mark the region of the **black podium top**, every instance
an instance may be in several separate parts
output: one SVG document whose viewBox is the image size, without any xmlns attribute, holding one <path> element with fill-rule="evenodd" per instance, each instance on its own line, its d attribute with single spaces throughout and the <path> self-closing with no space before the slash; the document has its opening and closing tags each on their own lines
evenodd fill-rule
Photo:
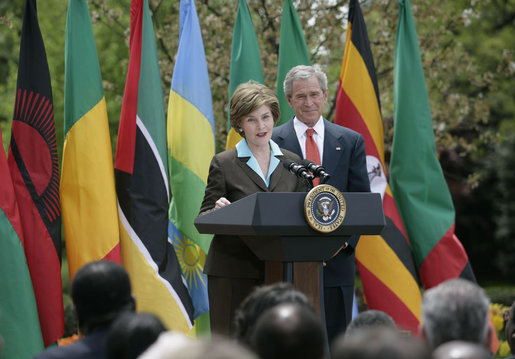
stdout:
<svg viewBox="0 0 515 359">
<path fill-rule="evenodd" d="M 346 204 L 346 215 L 340 227 L 331 233 L 321 233 L 314 230 L 307 223 L 304 213 L 304 202 L 306 193 L 290 192 L 258 192 L 221 208 L 204 214 L 197 217 L 194 223 L 200 233 L 210 233 L 220 235 L 230 235 L 240 237 L 253 251 L 261 260 L 288 261 L 317 261 L 329 259 L 345 242 L 350 235 L 371 235 L 380 234 L 385 226 L 385 222 L 381 198 L 378 193 L 365 193 L 349 192 L 343 193 Z"/>
</svg>

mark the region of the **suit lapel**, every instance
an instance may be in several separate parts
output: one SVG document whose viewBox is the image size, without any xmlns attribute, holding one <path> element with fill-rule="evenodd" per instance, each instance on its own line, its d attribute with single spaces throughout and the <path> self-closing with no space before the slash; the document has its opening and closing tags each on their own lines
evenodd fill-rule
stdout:
<svg viewBox="0 0 515 359">
<path fill-rule="evenodd" d="M 265 183 L 261 177 L 249 167 L 246 163 L 248 161 L 249 157 L 237 157 L 236 159 L 236 163 L 240 166 L 244 173 L 257 185 L 263 190 L 261 191 L 269 191 L 269 189 L 267 188 Z"/>
<path fill-rule="evenodd" d="M 326 172 L 332 174 L 336 173 L 336 167 L 339 162 L 344 150 L 343 145 L 335 135 L 336 131 L 331 131 L 331 126 L 337 126 L 324 119 L 325 123 L 324 144 L 323 160 L 322 163 L 326 170 Z"/>
<path fill-rule="evenodd" d="M 283 140 L 281 147 L 288 149 L 293 152 L 297 154 L 299 157 L 303 158 L 301 148 L 294 128 L 293 123 L 293 118 L 284 125 L 286 126 L 285 130 L 280 136 Z"/>
<path fill-rule="evenodd" d="M 284 156 L 276 156 L 281 162 L 279 163 L 277 167 L 271 175 L 270 180 L 270 186 L 269 190 L 273 192 L 275 188 L 281 181 L 282 176 L 285 172 L 282 162 L 284 158 Z"/>
</svg>

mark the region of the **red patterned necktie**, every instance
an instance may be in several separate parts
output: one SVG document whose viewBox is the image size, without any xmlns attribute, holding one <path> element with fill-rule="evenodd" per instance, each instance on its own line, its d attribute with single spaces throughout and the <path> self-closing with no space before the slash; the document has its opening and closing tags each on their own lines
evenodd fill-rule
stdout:
<svg viewBox="0 0 515 359">
<path fill-rule="evenodd" d="M 319 152 L 318 147 L 313 137 L 314 131 L 314 130 L 310 128 L 306 130 L 306 141 L 305 145 L 306 153 L 306 159 L 311 161 L 318 165 L 321 165 L 320 155 Z M 320 178 L 315 178 L 313 181 L 313 187 L 317 186 L 320 182 Z"/>
</svg>

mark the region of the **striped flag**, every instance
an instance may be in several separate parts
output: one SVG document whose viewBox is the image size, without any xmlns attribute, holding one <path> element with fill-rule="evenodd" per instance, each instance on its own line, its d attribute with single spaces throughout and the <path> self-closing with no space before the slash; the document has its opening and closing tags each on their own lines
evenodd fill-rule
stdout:
<svg viewBox="0 0 515 359">
<path fill-rule="evenodd" d="M 301 26 L 294 6 L 292 0 L 284 0 L 281 24 L 279 51 L 276 93 L 279 100 L 281 116 L 277 124 L 277 126 L 286 122 L 294 116 L 294 112 L 289 105 L 284 93 L 283 84 L 286 75 L 290 69 L 298 65 L 311 65 L 310 57 Z"/>
<path fill-rule="evenodd" d="M 120 262 L 118 218 L 111 145 L 109 131 L 106 106 L 97 54 L 88 7 L 86 0 L 69 0 L 65 44 L 65 84 L 64 125 L 65 139 L 63 151 L 61 183 L 61 200 L 63 211 L 63 219 L 70 278 L 84 265 L 89 262 L 104 259 Z"/>
<path fill-rule="evenodd" d="M 206 187 L 209 165 L 215 150 L 214 119 L 211 93 L 206 60 L 198 17 L 193 0 L 181 0 L 180 5 L 180 34 L 178 51 L 172 78 L 168 108 L 168 139 L 170 174 L 172 197 L 169 214 L 169 236 L 173 243 L 193 301 L 195 318 L 209 310 L 207 291 L 207 279 L 203 271 L 206 256 L 212 237 L 211 235 L 199 234 L 193 223 L 199 211 Z"/>
<path fill-rule="evenodd" d="M 118 135 L 115 162 L 116 186 L 119 206 L 121 250 L 123 263 L 130 275 L 138 310 L 154 313 L 163 321 L 169 330 L 188 331 L 192 326 L 192 318 L 193 310 L 187 289 L 183 282 L 178 262 L 173 247 L 168 241 L 168 211 L 170 194 L 168 183 L 168 170 L 164 105 L 154 32 L 147 0 L 131 0 L 130 58 Z"/>
<path fill-rule="evenodd" d="M 410 239 L 422 282 L 425 288 L 430 288 L 448 279 L 460 277 L 476 281 L 467 256 L 462 245 L 454 233 L 455 223 L 455 212 L 451 196 L 436 154 L 431 112 L 413 17 L 408 0 L 399 0 L 399 16 L 395 48 L 394 73 L 394 133 L 391 160 L 391 174 L 390 183 L 400 212 Z"/>
<path fill-rule="evenodd" d="M 241 83 L 245 83 L 251 80 L 264 84 L 264 79 L 258 42 L 254 27 L 246 0 L 239 0 L 236 18 L 234 26 L 231 53 L 229 92 L 229 101 L 234 91 Z M 228 132 L 226 144 L 226 149 L 233 148 L 243 138 L 231 128 L 230 118 L 228 115 L 228 122 L 227 126 Z"/>
<path fill-rule="evenodd" d="M 21 220 L 10 174 L 5 155 L 0 128 L 0 285 L 3 289 L 0 293 L 0 335 L 4 340 L 4 347 L 1 353 L 3 359 L 20 359 L 31 358 L 44 349 L 36 302 L 30 275 L 23 248 L 23 234 L 21 226 Z"/>
<path fill-rule="evenodd" d="M 59 197 L 59 171 L 50 77 L 43 40 L 39 27 L 35 0 L 26 0 L 23 19 L 16 95 L 8 160 L 8 164 L 11 174 L 20 214 L 23 219 L 22 226 L 25 254 L 30 272 L 38 309 L 39 319 L 45 347 L 61 337 L 64 331 L 64 316 L 60 265 L 61 255 L 61 213 Z"/>
<path fill-rule="evenodd" d="M 420 319 L 421 294 L 419 288 L 416 267 L 411 252 L 405 229 L 399 215 L 391 192 L 387 182 L 384 161 L 384 139 L 377 79 L 366 27 L 358 0 L 351 0 L 345 50 L 340 77 L 340 85 L 338 89 L 335 118 L 335 123 L 354 129 L 363 135 L 367 154 L 367 166 L 372 192 L 381 193 L 386 222 L 386 226 L 381 236 L 361 236 L 356 251 L 356 257 L 367 303 L 370 308 L 384 311 L 393 317 L 399 327 L 416 332 Z"/>
</svg>

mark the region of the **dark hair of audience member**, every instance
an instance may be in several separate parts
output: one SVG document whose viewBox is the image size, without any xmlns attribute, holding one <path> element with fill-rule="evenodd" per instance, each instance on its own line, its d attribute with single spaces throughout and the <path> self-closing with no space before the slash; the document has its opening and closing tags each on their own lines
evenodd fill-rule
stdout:
<svg viewBox="0 0 515 359">
<path fill-rule="evenodd" d="M 152 344 L 156 341 L 160 334 L 166 330 L 165 326 L 157 316 L 149 313 L 126 313 L 121 316 L 113 323 L 106 340 L 106 359 L 136 359 L 142 353 Z"/>
<path fill-rule="evenodd" d="M 514 301 L 512 305 L 509 309 L 506 315 L 509 317 L 506 320 L 505 333 L 506 339 L 508 343 L 512 354 L 515 354 L 515 303 Z"/>
<path fill-rule="evenodd" d="M 127 271 L 120 265 L 110 261 L 98 261 L 85 264 L 75 275 L 72 281 L 71 294 L 77 316 L 78 324 L 81 334 L 87 335 L 98 326 L 109 325 L 121 314 L 125 312 L 132 312 L 135 308 L 135 301 L 131 294 L 131 284 Z"/>
<path fill-rule="evenodd" d="M 235 331 L 234 336 L 237 341 L 246 345 L 250 345 L 250 337 L 252 333 L 252 329 L 260 315 L 269 308 L 281 303 L 297 303 L 303 305 L 312 306 L 305 295 L 297 290 L 289 283 L 282 282 L 269 285 L 261 286 L 257 287 L 246 297 L 237 310 L 235 314 Z"/>
<path fill-rule="evenodd" d="M 295 359 L 299 358 L 308 359 L 320 359 L 324 358 L 325 341 L 324 330 L 320 319 L 312 307 L 295 303 L 283 303 L 275 306 L 264 312 L 258 319 L 253 330 L 251 338 L 251 347 L 258 355 L 262 359 Z"/>
</svg>

